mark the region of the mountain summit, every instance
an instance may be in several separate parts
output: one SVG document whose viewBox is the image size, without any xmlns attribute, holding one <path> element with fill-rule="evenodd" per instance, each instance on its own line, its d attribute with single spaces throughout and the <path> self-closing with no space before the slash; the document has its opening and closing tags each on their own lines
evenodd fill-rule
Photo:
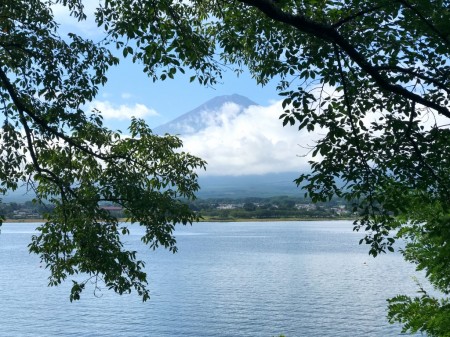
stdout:
<svg viewBox="0 0 450 337">
<path fill-rule="evenodd" d="M 259 105 L 246 97 L 236 94 L 219 96 L 218 96 L 204 103 L 198 107 L 165 124 L 159 126 L 154 129 L 154 132 L 161 135 L 166 133 L 180 135 L 187 135 L 195 133 L 213 124 L 220 123 L 219 118 L 225 105 L 229 104 L 237 107 L 232 111 L 237 115 L 250 106 Z"/>
</svg>

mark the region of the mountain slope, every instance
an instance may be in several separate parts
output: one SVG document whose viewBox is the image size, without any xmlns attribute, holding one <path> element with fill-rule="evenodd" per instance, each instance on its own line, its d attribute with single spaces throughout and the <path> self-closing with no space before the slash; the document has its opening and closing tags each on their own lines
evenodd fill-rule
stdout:
<svg viewBox="0 0 450 337">
<path fill-rule="evenodd" d="M 216 119 L 225 104 L 234 104 L 237 108 L 236 114 L 239 114 L 250 106 L 259 105 L 246 97 L 236 94 L 230 95 L 218 96 L 206 102 L 194 109 L 165 124 L 156 127 L 153 131 L 157 134 L 162 135 L 166 133 L 177 135 L 187 135 L 195 133 L 215 123 L 221 123 Z"/>
</svg>

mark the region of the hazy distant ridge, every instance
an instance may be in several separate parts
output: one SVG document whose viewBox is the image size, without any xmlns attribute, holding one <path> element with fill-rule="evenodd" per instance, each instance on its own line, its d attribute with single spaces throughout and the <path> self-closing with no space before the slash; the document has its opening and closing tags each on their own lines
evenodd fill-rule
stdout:
<svg viewBox="0 0 450 337">
<path fill-rule="evenodd" d="M 199 198 L 229 198 L 260 197 L 269 197 L 285 195 L 290 196 L 302 197 L 305 193 L 295 185 L 294 180 L 301 174 L 297 172 L 288 172 L 286 173 L 272 173 L 261 175 L 227 176 L 200 176 L 199 181 L 201 188 L 197 194 Z"/>
</svg>

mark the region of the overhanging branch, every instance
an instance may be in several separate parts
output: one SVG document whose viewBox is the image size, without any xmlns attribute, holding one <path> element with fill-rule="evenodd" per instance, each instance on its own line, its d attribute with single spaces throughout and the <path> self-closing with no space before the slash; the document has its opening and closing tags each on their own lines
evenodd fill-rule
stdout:
<svg viewBox="0 0 450 337">
<path fill-rule="evenodd" d="M 237 0 L 240 2 L 254 8 L 258 9 L 268 17 L 274 20 L 288 25 L 302 32 L 320 39 L 329 43 L 335 44 L 350 57 L 350 59 L 354 62 L 366 73 L 371 76 L 375 83 L 383 90 L 406 98 L 416 103 L 432 109 L 446 117 L 450 118 L 450 110 L 446 107 L 438 104 L 410 91 L 399 85 L 391 83 L 387 77 L 380 72 L 376 67 L 369 63 L 363 55 L 343 36 L 332 26 L 330 25 L 314 21 L 300 14 L 296 15 L 285 12 L 272 0 Z"/>
</svg>

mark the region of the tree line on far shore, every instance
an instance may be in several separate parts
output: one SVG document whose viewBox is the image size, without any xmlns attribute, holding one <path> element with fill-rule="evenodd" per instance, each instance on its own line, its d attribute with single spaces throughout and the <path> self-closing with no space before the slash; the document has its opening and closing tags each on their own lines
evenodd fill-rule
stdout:
<svg viewBox="0 0 450 337">
<path fill-rule="evenodd" d="M 207 220 L 259 219 L 282 218 L 348 218 L 353 215 L 352 206 L 348 203 L 336 198 L 328 202 L 317 203 L 313 203 L 308 199 L 296 197 L 282 196 L 276 196 L 264 198 L 257 197 L 237 198 L 221 198 L 199 199 L 194 200 L 189 203 L 189 208 Z M 46 215 L 53 211 L 54 206 L 50 204 L 45 205 L 41 204 L 36 204 L 31 201 L 27 201 L 23 203 L 13 202 L 0 204 L 0 215 L 7 219 L 13 219 L 17 220 L 26 219 L 37 219 L 46 218 Z M 113 204 L 104 204 L 103 208 L 115 216 L 122 218 L 127 218 L 121 208 Z"/>
</svg>

